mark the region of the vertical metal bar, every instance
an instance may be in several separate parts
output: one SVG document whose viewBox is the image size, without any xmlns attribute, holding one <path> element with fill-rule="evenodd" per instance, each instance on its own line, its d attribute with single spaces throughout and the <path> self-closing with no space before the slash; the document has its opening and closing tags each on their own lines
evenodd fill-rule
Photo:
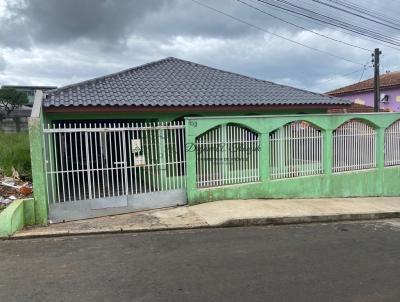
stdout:
<svg viewBox="0 0 400 302">
<path fill-rule="evenodd" d="M 76 201 L 77 200 L 76 195 L 75 183 L 74 170 L 74 165 L 73 167 L 74 160 L 72 144 L 72 132 L 70 132 L 69 135 L 69 141 L 70 149 L 69 147 L 70 155 L 70 162 L 69 164 L 70 168 L 70 172 L 68 173 L 72 178 L 72 185 L 74 201 Z M 72 128 L 72 124 L 69 124 L 69 128 Z M 76 159 L 75 161 L 77 161 Z"/>
<path fill-rule="evenodd" d="M 124 177 L 125 195 L 129 195 L 128 188 L 128 175 L 127 158 L 126 139 L 126 130 L 122 130 L 121 132 L 122 140 L 122 146 L 124 162 Z"/>
<path fill-rule="evenodd" d="M 57 161 L 56 154 L 56 145 L 54 137 L 55 133 L 47 133 L 46 135 L 48 136 L 49 142 L 49 156 L 51 176 L 52 197 L 52 203 L 56 203 L 56 202 L 59 197 L 59 194 L 56 199 L 56 191 L 55 186 L 56 188 L 56 185 L 59 192 L 59 187 L 57 184 L 57 179 L 58 175 L 57 173 L 58 171 L 56 167 L 55 169 L 55 163 L 53 163 L 53 158 L 54 156 L 54 161 Z M 48 129 L 52 129 L 49 123 L 47 126 Z"/>
<path fill-rule="evenodd" d="M 182 170 L 183 162 L 184 162 L 183 159 L 184 145 L 182 144 L 182 140 L 184 139 L 181 139 L 182 133 L 182 128 L 180 128 L 176 131 L 178 131 L 178 143 L 177 141 L 178 146 L 177 148 L 179 151 L 179 166 L 180 184 L 180 188 L 183 188 L 184 186 L 183 182 L 184 176 L 184 174 Z M 179 126 L 181 126 L 181 123 L 178 123 Z"/>
<path fill-rule="evenodd" d="M 90 164 L 89 145 L 89 139 L 88 137 L 89 133 L 87 132 L 85 132 L 85 137 L 86 153 L 86 157 L 87 173 L 88 191 L 89 195 L 89 199 L 92 199 L 92 184 L 91 179 Z M 86 123 L 85 125 L 85 130 L 86 128 Z"/>
<path fill-rule="evenodd" d="M 120 185 L 119 174 L 120 166 L 119 162 L 121 161 L 120 156 L 118 153 L 117 140 L 118 136 L 117 132 L 116 128 L 117 129 L 116 123 L 113 123 L 114 149 L 113 153 L 115 158 L 114 159 L 115 161 L 113 165 L 113 168 L 115 172 L 116 183 L 115 181 L 116 189 L 116 195 L 119 196 L 120 196 Z"/>
<path fill-rule="evenodd" d="M 65 131 L 63 132 L 64 142 L 64 149 L 63 147 L 64 152 L 63 152 L 65 156 L 64 161 L 65 159 L 65 169 L 63 169 L 63 174 L 66 173 L 67 182 L 68 194 L 68 201 L 71 201 L 71 190 L 69 176 L 69 166 L 68 159 L 67 136 L 67 132 Z M 64 127 L 63 130 L 65 130 L 66 126 L 64 123 Z"/>
<path fill-rule="evenodd" d="M 158 154 L 159 150 L 161 150 L 160 145 L 160 138 L 159 140 L 160 134 L 160 128 L 158 124 L 157 123 L 153 123 L 153 128 L 155 129 L 153 133 L 154 138 L 153 139 L 155 145 L 154 149 L 154 153 L 155 171 L 155 178 L 156 184 L 155 182 L 155 187 L 157 191 L 162 191 L 160 188 L 160 184 L 162 181 L 162 176 L 160 172 L 161 166 L 161 165 Z"/>
<path fill-rule="evenodd" d="M 101 176 L 102 182 L 102 184 L 101 184 L 103 192 L 103 198 L 105 198 L 107 194 L 106 193 L 105 173 L 104 160 L 105 160 L 104 151 L 105 144 L 104 142 L 106 134 L 106 132 L 105 131 L 101 131 L 100 133 L 99 131 L 100 150 L 101 166 L 101 170 L 102 178 Z M 105 128 L 101 125 L 100 126 L 101 128 Z"/>
<path fill-rule="evenodd" d="M 174 169 L 174 189 L 178 189 L 179 187 L 179 183 L 178 174 L 179 176 L 178 169 L 179 171 L 178 162 L 178 152 L 179 152 L 177 140 L 177 131 L 175 127 L 176 126 L 176 122 L 174 122 L 172 123 L 173 129 L 171 130 L 173 137 L 173 143 L 174 149 L 173 147 Z"/>
<path fill-rule="evenodd" d="M 139 125 L 140 124 L 136 123 L 136 132 L 137 136 L 140 141 L 141 149 L 141 156 L 142 154 L 144 158 L 144 152 L 143 135 L 143 130 L 141 126 L 139 129 Z M 143 193 L 142 188 L 142 167 L 137 167 L 137 168 L 139 176 L 138 182 L 139 180 L 139 193 Z M 144 176 L 143 174 L 143 178 L 145 178 Z M 141 123 L 140 126 L 142 125 Z M 144 170 L 143 173 L 144 175 Z"/>
<path fill-rule="evenodd" d="M 146 159 L 146 165 L 145 163 L 143 170 L 145 183 L 144 181 L 144 193 L 147 193 L 148 189 L 149 189 L 148 186 L 150 182 L 150 177 L 148 167 L 148 153 L 149 155 L 148 149 L 148 145 L 147 128 L 145 123 L 143 131 L 145 143 L 145 149 L 144 154 L 143 154 Z M 141 126 L 142 128 L 142 124 L 141 122 Z M 147 177 L 147 182 L 146 180 Z"/>
<path fill-rule="evenodd" d="M 60 204 L 61 200 L 61 195 L 62 183 L 62 181 L 60 186 L 60 179 L 62 175 L 59 174 L 61 174 L 59 168 L 59 157 L 61 160 L 60 149 L 57 150 L 57 141 L 59 141 L 60 132 L 56 133 L 55 131 L 53 134 L 53 139 L 54 147 L 53 145 L 54 151 L 54 157 L 56 169 L 56 183 L 58 194 L 58 201 Z M 55 130 L 57 127 L 57 126 L 53 124 Z M 58 134 L 58 139 L 57 137 Z"/>
<path fill-rule="evenodd" d="M 50 203 L 49 182 L 48 177 L 49 179 L 48 168 L 48 163 L 49 161 L 47 153 L 47 147 L 50 148 L 49 145 L 47 137 L 47 134 L 44 132 L 46 131 L 42 131 L 43 146 L 44 156 L 44 171 L 45 177 L 46 191 L 47 201 L 49 205 Z"/>
<path fill-rule="evenodd" d="M 202 181 L 201 160 L 200 147 L 200 143 L 201 137 L 197 137 L 195 140 L 195 148 L 194 152 L 196 152 L 196 177 L 197 187 L 202 187 Z M 188 148 L 190 148 L 190 146 L 185 147 Z"/>
<path fill-rule="evenodd" d="M 80 200 L 82 199 L 81 194 L 80 173 L 79 162 L 81 162 L 81 160 L 78 155 L 78 147 L 77 130 L 77 126 L 75 122 L 74 125 L 74 133 L 75 151 L 75 160 L 76 158 L 75 164 L 75 168 L 77 176 L 77 180 L 78 196 L 78 200 Z"/>
<path fill-rule="evenodd" d="M 112 176 L 112 169 L 110 172 L 110 168 L 112 167 L 112 158 L 111 160 L 108 156 L 108 151 L 110 147 L 110 154 L 111 152 L 111 136 L 109 130 L 105 132 L 104 133 L 104 141 L 105 147 L 104 149 L 106 166 L 107 177 L 106 175 L 107 181 L 107 197 L 111 197 L 110 183 L 111 181 L 110 177 L 110 173 L 111 171 L 111 178 Z M 103 125 L 107 126 L 107 124 L 105 124 Z"/>
<path fill-rule="evenodd" d="M 120 163 L 118 167 L 119 172 L 121 180 L 119 187 L 120 193 L 120 195 L 126 195 L 125 180 L 125 165 L 126 167 L 125 157 L 123 153 L 124 149 L 123 135 L 123 130 L 121 130 L 121 123 L 118 123 L 118 127 L 119 151 L 119 161 Z"/>
<path fill-rule="evenodd" d="M 61 178 L 62 184 L 63 200 L 61 201 L 66 202 L 65 189 L 64 174 L 63 151 L 64 149 L 62 145 L 62 134 L 60 131 L 59 135 L 58 140 L 59 138 L 59 151 L 61 170 Z M 59 129 L 61 130 L 61 125 L 59 125 Z"/>
<path fill-rule="evenodd" d="M 155 175 L 156 171 L 156 169 L 155 153 L 157 153 L 157 147 L 156 142 L 154 139 L 154 131 L 156 131 L 153 123 L 153 125 L 150 124 L 150 128 L 151 126 L 152 130 L 150 130 L 150 138 L 151 142 L 150 149 L 150 153 L 149 158 L 151 159 L 152 183 L 152 187 L 154 191 L 157 191 L 157 183 Z"/>
<path fill-rule="evenodd" d="M 102 197 L 101 196 L 101 191 L 102 185 L 100 184 L 99 165 L 98 148 L 97 137 L 99 134 L 99 132 L 97 132 L 97 125 L 94 125 L 95 128 L 93 133 L 94 135 L 94 148 L 96 163 L 97 184 L 98 188 L 98 198 Z"/>
<path fill-rule="evenodd" d="M 83 200 L 85 200 L 87 199 L 86 190 L 86 180 L 89 178 L 85 177 L 84 176 L 84 162 L 83 143 L 83 134 L 82 127 L 81 123 L 79 123 L 79 127 L 80 129 L 79 133 L 80 145 L 80 161 L 81 169 L 80 167 L 83 184 Z M 85 146 L 87 150 L 87 145 L 85 145 Z"/>
</svg>

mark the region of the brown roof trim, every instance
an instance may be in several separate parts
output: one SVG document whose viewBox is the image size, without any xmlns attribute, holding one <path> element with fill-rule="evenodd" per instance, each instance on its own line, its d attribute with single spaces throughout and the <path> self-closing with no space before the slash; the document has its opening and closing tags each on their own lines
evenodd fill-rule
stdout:
<svg viewBox="0 0 400 302">
<path fill-rule="evenodd" d="M 374 82 L 373 77 L 368 79 L 357 83 L 355 83 L 327 92 L 328 95 L 335 96 L 339 96 L 349 94 L 371 91 L 373 90 Z M 389 89 L 393 87 L 400 87 L 400 71 L 394 71 L 396 72 L 391 72 L 380 75 L 380 87 Z"/>
<path fill-rule="evenodd" d="M 341 96 L 345 95 L 358 93 L 369 92 L 374 90 L 373 87 L 371 88 L 358 89 L 352 90 L 336 92 L 335 91 L 331 92 L 326 93 L 331 96 Z M 394 89 L 399 88 L 400 85 L 398 84 L 393 84 L 389 85 L 380 85 L 381 90 L 383 88 Z"/>
<path fill-rule="evenodd" d="M 168 107 L 130 106 L 95 106 L 53 107 L 47 107 L 43 108 L 44 112 L 49 113 L 102 113 L 125 112 L 147 113 L 148 112 L 188 112 L 186 111 L 195 112 L 207 111 L 218 112 L 224 112 L 228 111 L 233 112 L 239 112 L 245 110 L 265 110 L 288 109 L 329 109 L 346 108 L 350 106 L 350 102 L 349 104 L 331 105 L 333 104 L 323 105 L 318 104 L 298 105 L 262 105 L 258 106 L 252 105 L 247 106 L 243 105 L 239 106 L 195 106 Z"/>
</svg>

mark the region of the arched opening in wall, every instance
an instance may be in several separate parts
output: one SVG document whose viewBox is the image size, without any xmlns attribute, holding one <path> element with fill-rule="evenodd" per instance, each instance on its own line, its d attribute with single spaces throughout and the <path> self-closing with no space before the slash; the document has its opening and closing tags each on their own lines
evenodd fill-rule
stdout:
<svg viewBox="0 0 400 302">
<path fill-rule="evenodd" d="M 400 165 L 400 120 L 398 120 L 385 129 L 385 140 L 384 144 L 385 154 L 385 158 L 384 160 L 385 166 L 396 166 Z"/>
<path fill-rule="evenodd" d="M 278 179 L 323 174 L 323 153 L 322 155 L 323 138 L 321 130 L 307 122 L 300 120 L 288 124 L 272 132 L 269 137 L 270 143 L 270 175 L 271 179 Z"/>
<path fill-rule="evenodd" d="M 333 172 L 340 172 L 358 170 L 376 168 L 376 129 L 361 120 L 352 119 L 338 127 L 333 133 Z"/>
<path fill-rule="evenodd" d="M 211 187 L 259 181 L 259 138 L 258 134 L 251 130 L 240 125 L 233 124 L 219 125 L 196 138 L 196 167 L 197 187 Z"/>
</svg>

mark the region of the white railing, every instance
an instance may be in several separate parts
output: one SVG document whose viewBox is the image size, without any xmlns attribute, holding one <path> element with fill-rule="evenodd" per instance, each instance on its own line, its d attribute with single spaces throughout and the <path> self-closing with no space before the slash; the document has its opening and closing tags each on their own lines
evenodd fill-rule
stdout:
<svg viewBox="0 0 400 302">
<path fill-rule="evenodd" d="M 336 129 L 333 133 L 333 172 L 340 172 L 373 168 L 376 167 L 376 130 L 367 124 L 357 120 L 350 120 Z"/>
<path fill-rule="evenodd" d="M 207 132 L 196 139 L 196 163 L 197 187 L 202 188 L 260 181 L 259 180 L 259 138 L 257 134 L 245 128 L 234 125 L 222 125 Z"/>
<path fill-rule="evenodd" d="M 157 123 L 119 123 L 61 122 L 53 125 L 48 125 L 43 130 L 47 192 L 49 203 L 56 203 L 90 199 L 106 198 L 127 195 L 179 189 L 185 187 L 185 181 L 186 167 L 184 126 L 183 122 Z"/>
<path fill-rule="evenodd" d="M 305 121 L 297 121 L 286 125 L 270 134 L 270 175 L 271 179 L 278 179 L 323 174 L 323 151 L 322 134 L 320 130 L 315 128 Z"/>
<path fill-rule="evenodd" d="M 391 125 L 386 129 L 385 130 L 385 160 L 384 165 L 387 166 L 395 166 L 400 165 L 400 121 L 397 121 Z"/>
</svg>

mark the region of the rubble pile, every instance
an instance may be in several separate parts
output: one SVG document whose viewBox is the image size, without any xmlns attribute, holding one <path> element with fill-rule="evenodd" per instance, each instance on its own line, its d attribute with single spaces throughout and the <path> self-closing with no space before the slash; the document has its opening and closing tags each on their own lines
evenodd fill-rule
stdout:
<svg viewBox="0 0 400 302">
<path fill-rule="evenodd" d="M 7 206 L 14 200 L 22 198 L 26 198 L 32 196 L 32 185 L 30 182 L 26 182 L 19 179 L 8 177 L 0 177 L 0 211 L 2 210 Z"/>
</svg>

